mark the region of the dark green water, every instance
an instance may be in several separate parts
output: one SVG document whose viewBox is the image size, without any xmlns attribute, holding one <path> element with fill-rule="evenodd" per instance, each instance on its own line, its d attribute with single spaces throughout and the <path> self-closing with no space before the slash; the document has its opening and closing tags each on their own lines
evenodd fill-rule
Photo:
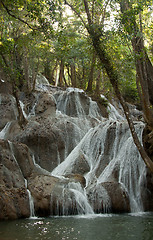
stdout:
<svg viewBox="0 0 153 240">
<path fill-rule="evenodd" d="M 85 217 L 54 217 L 38 219 L 29 219 L 13 221 L 0 222 L 0 240 L 26 240 L 24 239 L 41 240 L 49 239 L 54 240 L 71 240 L 75 239 L 80 240 L 136 240 L 153 240 L 153 213 L 144 213 L 146 214 L 128 215 L 96 215 Z"/>
</svg>

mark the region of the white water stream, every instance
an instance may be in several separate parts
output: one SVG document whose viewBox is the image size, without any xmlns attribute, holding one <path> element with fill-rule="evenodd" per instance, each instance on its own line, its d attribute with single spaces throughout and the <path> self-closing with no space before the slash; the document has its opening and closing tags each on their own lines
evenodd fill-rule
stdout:
<svg viewBox="0 0 153 240">
<path fill-rule="evenodd" d="M 7 134 L 9 130 L 11 123 L 12 122 L 8 122 L 5 126 L 0 132 L 0 139 L 6 139 Z"/>
<path fill-rule="evenodd" d="M 29 199 L 29 203 L 30 213 L 30 218 L 34 218 L 35 216 L 34 203 L 34 201 L 30 191 L 28 188 L 27 180 L 25 179 L 24 178 L 25 182 L 25 186 L 27 190 Z"/>
<path fill-rule="evenodd" d="M 79 182 L 70 182 L 67 186 L 63 186 L 62 196 L 63 200 L 63 208 L 62 213 L 67 214 L 67 201 L 71 201 L 73 206 L 75 204 L 79 214 L 94 214 L 92 202 L 89 203 L 88 197 L 89 191 L 94 191 L 102 201 L 98 204 L 103 204 L 103 211 L 108 213 L 111 209 L 111 199 L 107 191 L 104 186 L 102 186 L 103 183 L 118 182 L 127 191 L 130 201 L 131 212 L 138 212 L 143 211 L 143 206 L 141 198 L 141 185 L 145 180 L 145 166 L 135 146 L 127 123 L 124 117 L 117 111 L 113 105 L 109 104 L 109 108 L 110 114 L 108 119 L 103 118 L 96 103 L 89 98 L 88 99 L 88 104 L 85 105 L 80 94 L 83 94 L 83 91 L 77 89 L 69 88 L 65 91 L 53 94 L 56 100 L 57 110 L 56 117 L 62 121 L 64 127 L 65 141 L 65 160 L 61 162 L 59 150 L 57 148 L 57 158 L 58 166 L 53 170 L 51 174 L 59 178 L 65 175 L 73 174 L 81 162 L 85 167 L 83 174 L 86 180 L 86 186 L 84 189 Z M 144 126 L 144 124 L 136 121 L 135 126 L 139 139 L 141 139 Z M 32 197 L 30 191 L 27 189 L 29 196 L 30 216 L 34 217 L 34 206 Z M 10 126 L 9 122 L 0 133 L 0 138 L 5 139 L 6 134 Z M 35 107 L 37 103 L 37 99 L 28 117 L 30 119 L 30 115 L 35 115 Z M 73 195 L 72 199 L 66 199 L 67 190 Z M 68 132 L 68 121 L 73 125 L 72 131 Z M 69 153 L 68 147 L 73 142 L 74 149 Z M 41 167 L 35 162 L 34 155 L 33 158 L 33 162 L 37 168 Z M 60 204 L 57 199 L 57 214 Z M 43 169 L 44 173 L 49 173 Z M 24 106 L 21 103 L 21 105 L 24 110 Z M 24 185 L 27 186 L 26 180 Z"/>
<path fill-rule="evenodd" d="M 143 205 L 141 199 L 141 184 L 145 179 L 145 165 L 142 160 L 133 141 L 128 125 L 124 117 L 120 115 L 113 105 L 109 104 L 110 116 L 108 120 L 101 118 L 101 122 L 95 127 L 88 130 L 86 134 L 79 143 L 67 157 L 64 162 L 63 162 L 52 171 L 52 175 L 59 176 L 70 174 L 74 172 L 79 158 L 84 158 L 89 167 L 90 170 L 84 175 L 86 179 L 86 189 L 99 189 L 96 191 L 102 191 L 103 199 L 102 201 L 104 205 L 103 207 L 107 213 L 111 208 L 111 200 L 105 189 L 99 185 L 103 183 L 116 181 L 120 183 L 127 192 L 129 196 L 131 212 L 139 212 L 143 211 Z M 69 98 L 66 99 L 63 92 L 63 96 L 62 93 L 57 100 L 59 104 L 60 110 L 66 114 Z M 144 126 L 144 124 L 136 121 L 135 126 L 139 139 L 141 139 Z M 81 109 L 81 105 L 78 96 L 78 91 L 76 95 L 77 100 L 75 104 L 78 104 L 77 113 L 78 116 L 86 116 L 85 112 Z M 93 117 L 97 119 L 100 118 L 97 114 L 98 112 L 94 104 L 90 104 L 91 109 L 90 112 L 94 113 Z M 84 211 L 87 215 L 90 211 L 87 210 L 88 200 L 86 200 L 87 205 L 84 207 Z M 84 191 L 82 199 L 86 197 L 86 191 Z M 114 180 L 114 172 L 117 171 L 117 175 Z"/>
</svg>

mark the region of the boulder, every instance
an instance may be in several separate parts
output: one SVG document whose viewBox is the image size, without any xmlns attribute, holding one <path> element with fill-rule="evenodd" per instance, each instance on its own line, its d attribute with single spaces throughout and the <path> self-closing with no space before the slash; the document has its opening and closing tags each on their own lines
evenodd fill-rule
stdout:
<svg viewBox="0 0 153 240">
<path fill-rule="evenodd" d="M 82 183 L 81 184 L 85 184 L 85 179 L 80 175 L 76 175 L 70 176 L 66 178 L 62 177 L 63 178 L 58 178 L 53 176 L 37 175 L 33 174 L 28 180 L 28 187 L 34 200 L 35 215 L 39 216 L 60 215 L 68 215 L 77 214 L 79 210 L 77 205 L 75 196 L 72 190 L 70 189 L 77 188 L 77 187 L 81 188 L 80 182 Z"/>
<path fill-rule="evenodd" d="M 87 188 L 87 193 L 89 200 L 89 201 L 93 208 L 95 213 L 110 213 L 108 212 L 115 213 L 125 213 L 130 212 L 130 203 L 128 195 L 126 191 L 122 185 L 120 183 L 116 182 L 106 182 L 93 186 L 88 189 Z"/>
<path fill-rule="evenodd" d="M 0 95 L 1 93 L 8 94 L 12 94 L 12 87 L 11 83 L 8 82 L 2 79 L 2 78 L 6 79 L 5 78 L 3 75 L 2 77 L 0 72 Z"/>
<path fill-rule="evenodd" d="M 52 95 L 48 93 L 44 92 L 44 93 L 39 94 L 37 102 L 35 109 L 35 113 L 36 115 L 40 115 L 44 117 L 50 117 L 48 118 L 55 117 L 56 113 L 56 108 L 55 101 Z"/>
<path fill-rule="evenodd" d="M 50 172 L 69 155 L 69 153 L 73 150 L 85 133 L 82 129 L 81 129 L 74 123 L 69 121 L 69 116 L 66 120 L 60 117 L 54 118 L 49 119 L 49 118 L 45 119 L 40 117 L 36 117 L 34 121 L 29 121 L 27 125 L 25 126 L 24 130 L 21 130 L 18 132 L 14 129 L 17 129 L 16 124 L 10 128 L 9 138 L 11 141 L 15 140 L 15 141 L 23 143 L 27 145 L 35 155 L 35 159 L 38 164 L 43 168 Z M 73 173 L 78 173 L 82 174 L 87 171 L 83 169 L 85 167 L 81 164 L 84 162 L 86 167 L 87 163 L 80 156 L 79 165 L 75 169 Z M 16 135 L 11 134 L 16 131 Z M 88 168 L 89 170 L 89 165 Z"/>
<path fill-rule="evenodd" d="M 34 202 L 35 214 L 38 216 L 46 216 L 50 215 L 51 193 L 53 189 L 55 184 L 59 181 L 58 178 L 56 178 L 52 176 L 41 175 L 37 175 L 33 174 L 28 180 L 28 187 L 34 200 Z"/>
<path fill-rule="evenodd" d="M 51 171 L 58 165 L 59 161 L 58 156 L 60 159 L 64 159 L 64 154 L 65 146 L 64 139 L 60 133 L 59 129 L 54 126 L 52 121 L 48 119 L 42 121 L 38 118 L 37 121 L 31 121 L 26 125 L 25 129 L 18 134 L 12 139 L 10 140 L 16 140 L 17 142 L 21 142 L 27 145 L 35 155 L 35 159 L 38 164 L 43 168 L 49 171 Z"/>
</svg>

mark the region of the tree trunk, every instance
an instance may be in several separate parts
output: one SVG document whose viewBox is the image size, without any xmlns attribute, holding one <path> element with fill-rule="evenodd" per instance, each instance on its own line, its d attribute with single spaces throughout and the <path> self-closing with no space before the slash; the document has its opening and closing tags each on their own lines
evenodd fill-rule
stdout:
<svg viewBox="0 0 153 240">
<path fill-rule="evenodd" d="M 96 87 L 95 91 L 96 95 L 100 95 L 100 84 L 101 74 L 101 70 L 102 69 L 98 70 L 98 75 L 96 79 Z"/>
<path fill-rule="evenodd" d="M 131 41 L 135 57 L 136 68 L 137 76 L 137 86 L 139 90 L 139 94 L 141 99 L 144 116 L 145 119 L 148 125 L 152 128 L 153 128 L 153 111 L 152 107 L 153 103 L 153 67 L 145 49 L 144 44 L 142 28 L 141 12 L 139 15 L 140 22 L 140 26 L 138 26 L 134 13 L 130 15 L 128 13 L 128 19 L 127 16 L 127 12 L 131 11 L 132 7 L 131 3 L 127 0 L 123 0 L 120 2 L 120 6 L 122 14 L 122 22 L 126 32 L 130 35 L 131 35 L 132 39 Z"/>
<path fill-rule="evenodd" d="M 70 66 L 71 70 L 71 79 L 72 87 L 76 87 L 76 73 L 75 62 L 71 62 Z"/>
<path fill-rule="evenodd" d="M 30 84 L 29 77 L 29 69 L 28 58 L 27 49 L 28 48 L 24 47 L 24 54 L 23 58 L 24 68 L 23 67 L 24 71 L 24 74 L 26 82 L 26 88 L 29 93 L 31 88 L 29 85 Z"/>
<path fill-rule="evenodd" d="M 60 68 L 59 78 L 58 82 L 60 87 L 64 86 L 63 85 L 64 69 L 64 61 L 62 60 L 61 59 Z"/>
<path fill-rule="evenodd" d="M 96 54 L 94 50 L 92 57 L 92 60 L 90 69 L 89 78 L 88 85 L 86 91 L 88 92 L 92 92 L 92 88 L 94 77 L 94 71 L 96 58 Z"/>
<path fill-rule="evenodd" d="M 80 88 L 84 88 L 85 84 L 85 70 L 84 63 L 82 63 L 83 68 L 82 71 L 82 76 L 80 80 Z"/>
<path fill-rule="evenodd" d="M 112 85 L 116 95 L 120 102 L 122 106 L 127 120 L 133 137 L 134 142 L 138 149 L 142 158 L 147 166 L 151 171 L 153 174 L 153 163 L 146 153 L 139 140 L 135 131 L 134 125 L 132 120 L 130 114 L 128 107 L 121 94 L 118 87 L 118 80 L 119 78 L 117 72 L 112 65 L 110 60 L 105 51 L 105 47 L 100 44 L 100 41 L 98 37 L 94 35 L 93 31 L 88 30 L 92 38 L 93 44 L 97 53 L 97 54 L 99 57 L 106 70 L 108 76 Z"/>
<path fill-rule="evenodd" d="M 51 78 L 52 73 L 51 75 L 50 61 L 49 59 L 46 59 L 44 67 L 44 75 L 48 80 L 49 82 Z"/>
<path fill-rule="evenodd" d="M 17 90 L 15 85 L 14 87 L 14 83 L 12 87 L 13 89 L 13 94 L 16 100 L 17 107 L 18 111 L 18 122 L 19 126 L 23 129 L 24 127 L 28 122 L 23 113 L 20 103 L 18 95 L 18 91 Z"/>
<path fill-rule="evenodd" d="M 142 158 L 146 165 L 150 170 L 153 174 L 153 163 L 142 146 L 135 131 L 134 124 L 131 118 L 128 106 L 120 93 L 118 85 L 119 79 L 118 73 L 111 61 L 111 60 L 106 51 L 106 49 L 104 41 L 102 42 L 101 43 L 102 34 L 101 29 L 96 25 L 94 25 L 93 21 L 92 21 L 87 0 L 83 0 L 85 8 L 85 11 L 87 16 L 88 24 L 85 24 L 84 19 L 83 21 L 81 16 L 80 18 L 83 22 L 92 40 L 93 45 L 98 56 L 102 64 L 106 70 L 107 74 L 109 78 L 115 93 L 121 104 L 123 108 L 126 118 L 128 122 L 131 133 L 135 144 Z M 71 8 L 71 5 L 67 3 L 67 1 L 65 0 L 65 3 L 69 5 Z M 72 7 L 72 11 L 74 9 L 73 5 Z M 76 14 L 79 16 L 79 13 Z"/>
<path fill-rule="evenodd" d="M 129 109 L 119 90 L 118 84 L 119 80 L 119 77 L 117 71 L 114 67 L 109 56 L 108 55 L 106 51 L 107 48 L 105 46 L 104 41 L 102 45 L 100 39 L 101 35 L 101 31 L 97 28 L 95 27 L 91 21 L 91 17 L 89 11 L 88 4 L 87 0 L 84 0 L 86 13 L 87 13 L 88 23 L 87 29 L 91 38 L 92 38 L 93 45 L 100 60 L 102 64 L 105 68 L 108 76 L 113 87 L 114 91 L 122 106 L 131 131 L 132 136 L 135 144 L 142 158 L 146 165 L 151 171 L 153 174 L 153 163 L 142 146 L 135 131 L 135 128 L 132 120 L 130 114 Z"/>
</svg>

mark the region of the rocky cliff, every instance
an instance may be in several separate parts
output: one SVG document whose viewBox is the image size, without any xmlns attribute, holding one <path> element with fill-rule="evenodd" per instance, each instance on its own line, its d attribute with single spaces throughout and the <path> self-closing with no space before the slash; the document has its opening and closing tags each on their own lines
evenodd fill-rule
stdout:
<svg viewBox="0 0 153 240">
<path fill-rule="evenodd" d="M 123 115 L 110 104 L 109 107 L 110 116 L 106 119 L 106 108 L 104 111 L 81 90 L 69 88 L 65 90 L 47 85 L 39 85 L 36 91 L 28 95 L 21 93 L 20 102 L 24 114 L 28 121 L 27 125 L 22 129 L 18 126 L 16 104 L 12 95 L 3 91 L 0 95 L 0 160 L 0 219 L 14 219 L 24 217 L 29 217 L 31 213 L 31 206 L 30 201 L 33 201 L 36 216 L 61 215 L 112 212 L 127 212 L 153 209 L 152 196 L 152 180 L 148 176 L 149 184 L 146 179 L 146 169 L 134 145 L 126 122 Z M 143 123 L 136 121 L 135 124 L 140 139 L 144 127 Z M 135 117 L 142 114 L 136 111 Z"/>
</svg>

